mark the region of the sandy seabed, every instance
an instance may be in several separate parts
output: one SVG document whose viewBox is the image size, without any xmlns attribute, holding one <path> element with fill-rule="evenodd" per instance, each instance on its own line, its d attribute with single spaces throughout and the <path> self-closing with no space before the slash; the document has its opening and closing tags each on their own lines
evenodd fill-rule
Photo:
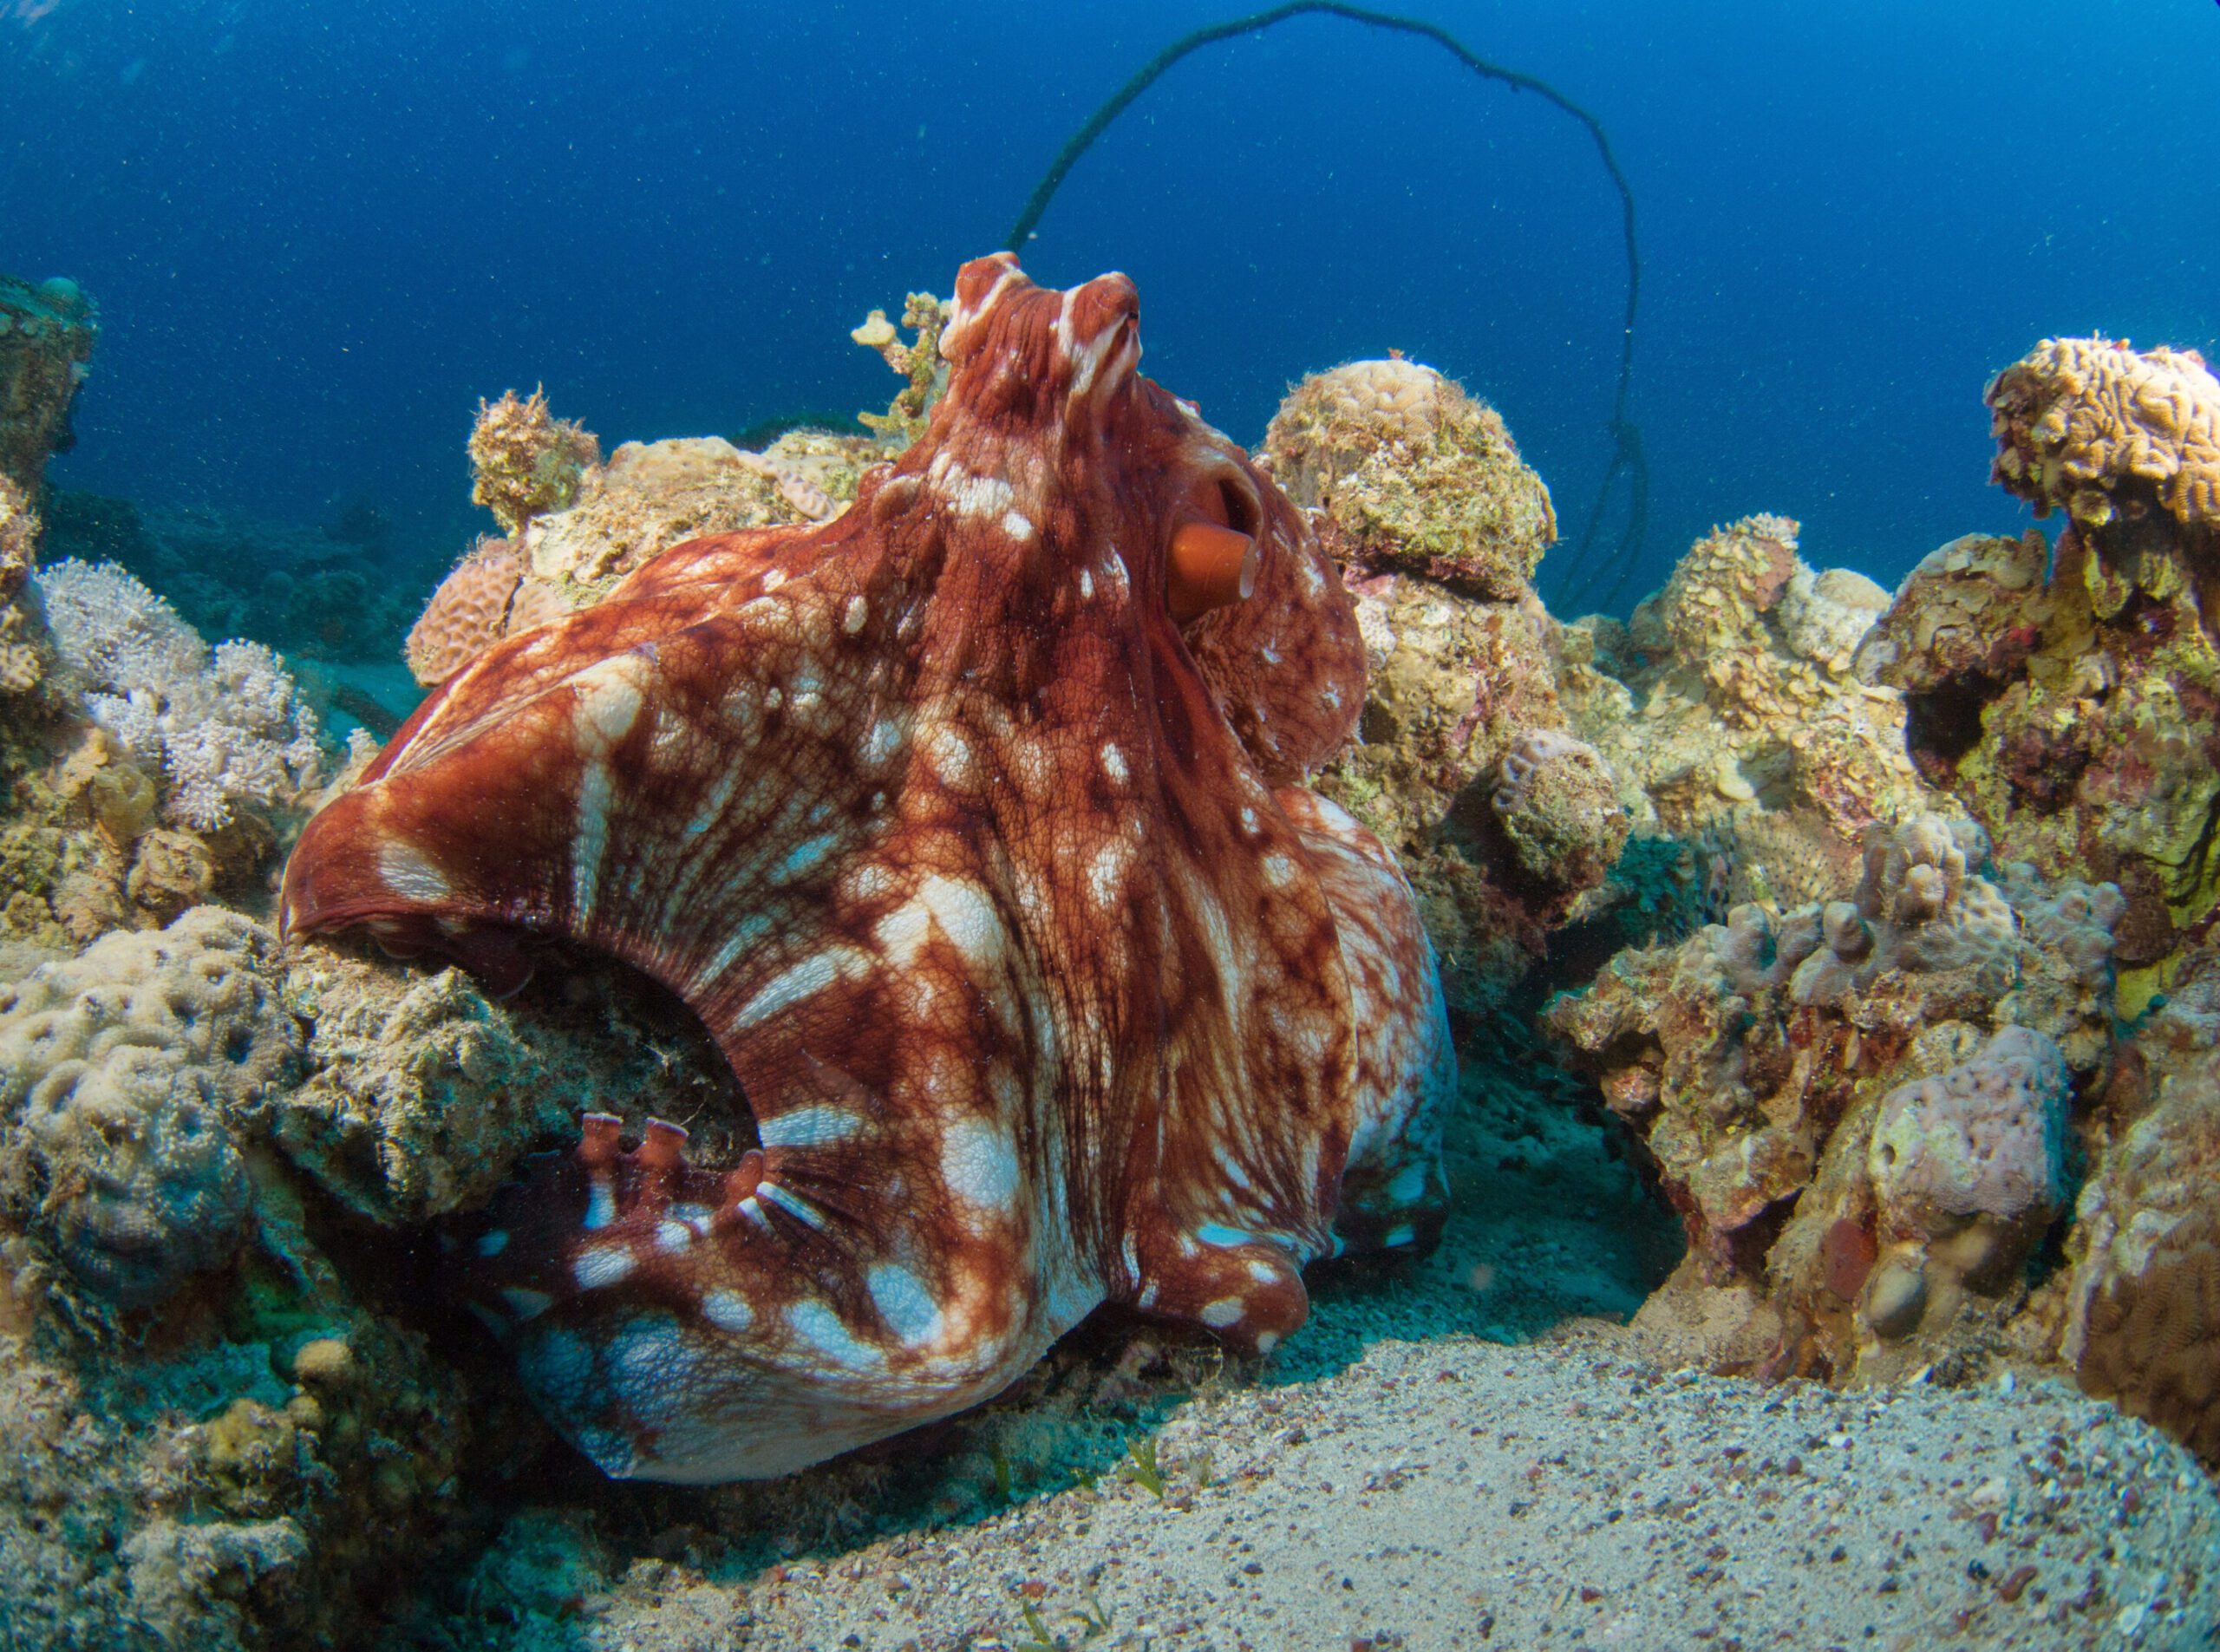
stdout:
<svg viewBox="0 0 2220 1652">
<path fill-rule="evenodd" d="M 568 1622 L 519 1627 L 508 1646 L 619 1652 L 720 1652 L 727 1647 L 964 1652 L 1161 1647 L 1210 1652 L 1565 1647 L 1659 1649 L 2188 1649 L 2220 1644 L 2220 1496 L 2195 1458 L 2162 1434 L 2060 1382 L 2016 1378 L 1844 1393 L 1801 1381 L 1770 1387 L 1669 1368 L 1675 1352 L 1621 1322 L 1673 1260 L 1671 1221 L 1574 1110 L 1508 1063 L 1472 1063 L 1448 1147 L 1454 1207 L 1442 1246 L 1403 1270 L 1320 1281 L 1312 1321 L 1272 1361 L 1209 1377 L 1133 1436 L 1147 1460 L 1086 1456 L 1054 1491 L 1028 1489 L 953 1520 L 894 1518 L 767 1564 L 731 1555 L 698 1568 L 637 1559 Z M 779 1488 L 807 1505 L 845 1495 L 838 1464 Z M 963 1431 L 895 1443 L 911 1456 L 946 1452 L 954 1482 Z M 994 1426 L 1050 1427 L 1014 1395 Z"/>
</svg>

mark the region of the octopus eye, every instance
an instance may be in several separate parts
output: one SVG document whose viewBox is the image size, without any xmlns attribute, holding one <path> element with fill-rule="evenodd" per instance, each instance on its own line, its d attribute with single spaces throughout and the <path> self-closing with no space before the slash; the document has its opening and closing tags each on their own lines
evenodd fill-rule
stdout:
<svg viewBox="0 0 2220 1652">
<path fill-rule="evenodd" d="M 1166 561 L 1166 598 L 1174 623 L 1184 624 L 1212 610 L 1249 598 L 1254 590 L 1261 561 L 1259 545 L 1249 529 L 1255 522 L 1254 507 L 1247 499 L 1224 482 L 1212 480 L 1191 489 L 1186 511 L 1171 534 Z"/>
</svg>

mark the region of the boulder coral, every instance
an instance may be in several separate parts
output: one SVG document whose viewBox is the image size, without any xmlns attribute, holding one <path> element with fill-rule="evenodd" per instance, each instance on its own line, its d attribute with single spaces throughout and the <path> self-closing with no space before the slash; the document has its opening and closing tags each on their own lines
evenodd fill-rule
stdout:
<svg viewBox="0 0 2220 1652">
<path fill-rule="evenodd" d="M 15 1141 L 8 1200 L 51 1245 L 83 1290 L 121 1309 L 145 1308 L 163 1300 L 193 1274 L 223 1265 L 236 1252 L 247 1206 L 246 1172 L 227 1122 L 296 1076 L 301 1033 L 277 996 L 277 939 L 247 918 L 212 906 L 188 912 L 160 933 L 112 933 L 73 960 L 46 964 L 0 992 L 0 1111 Z"/>
<path fill-rule="evenodd" d="M 1529 730 L 1517 738 L 1499 764 L 1490 804 L 1524 871 L 1552 889 L 1587 889 L 1602 883 L 1617 862 L 1632 824 L 1618 798 L 1616 777 L 1593 748 L 1561 730 Z"/>
<path fill-rule="evenodd" d="M 2118 936 L 2131 1011 L 2164 986 L 2177 954 L 2211 932 L 2220 908 L 2220 629 L 2211 593 L 2220 562 L 2219 464 L 2220 387 L 2192 351 L 2136 352 L 2107 340 L 2050 340 L 1997 377 L 1988 391 L 1999 449 L 1993 477 L 2045 513 L 2061 507 L 2071 519 L 2052 549 L 2034 529 L 2018 540 L 1970 538 L 1943 546 L 1906 578 L 1867 650 L 1870 675 L 1908 697 L 1908 749 L 1929 783 L 1954 793 L 1991 834 L 2002 857 L 2029 861 L 2054 878 L 2077 872 L 2118 883 L 2129 904 Z"/>
<path fill-rule="evenodd" d="M 481 1205 L 532 1147 L 573 1132 L 579 1114 L 649 1096 L 658 1107 L 688 1111 L 722 1095 L 728 1083 L 685 1030 L 643 1014 L 610 976 L 572 969 L 557 1002 L 509 1006 L 491 1000 L 460 970 L 429 975 L 307 943 L 297 948 L 283 983 L 284 1002 L 305 1030 L 303 1081 L 268 1094 L 254 1120 L 304 1179 L 362 1220 L 389 1226 L 421 1223 Z"/>
<path fill-rule="evenodd" d="M 1486 601 L 1517 602 L 1557 530 L 1547 486 L 1521 459 L 1499 414 L 1433 368 L 1398 357 L 1353 362 L 1305 378 L 1288 393 L 1265 434 L 1271 473 L 1292 499 L 1322 513 L 1322 536 L 1336 559 L 1369 573 L 1414 572 L 1441 586 Z"/>
<path fill-rule="evenodd" d="M 1991 1128 L 1973 1120 L 1994 1072 L 2028 1061 L 2045 1107 L 2099 1071 L 2110 1049 L 2109 924 L 2121 911 L 2113 891 L 2042 887 L 2025 868 L 1987 878 L 1978 829 L 1929 815 L 1868 832 L 1863 878 L 1844 898 L 1776 915 L 1747 904 L 1681 944 L 1622 952 L 1583 992 L 1559 996 L 1544 1019 L 1573 1066 L 1596 1075 L 1606 1106 L 1634 1132 L 1688 1230 L 1691 1250 L 1678 1294 L 1740 1287 L 1755 1329 L 1736 1355 L 1747 1366 L 1781 1361 L 1849 1374 L 1897 1368 L 1861 1295 L 1884 1243 L 1923 1259 L 1948 1235 L 1941 1213 L 1960 1193 L 1915 1192 L 1948 1183 L 1951 1153 L 1920 1132 L 1963 1127 L 1967 1141 Z M 2024 1287 L 2010 1267 L 2048 1219 L 2033 1197 L 1997 1218 L 2012 1237 L 1972 1266 L 1970 1240 L 1940 1262 L 1979 1283 L 1996 1308 L 1975 1328 L 1950 1310 L 1930 1318 L 1891 1298 L 1882 1318 L 1895 1339 L 1921 1327 L 1927 1352 L 1962 1344 L 2001 1323 Z M 2007 889 L 2041 921 L 2015 913 Z"/>
</svg>

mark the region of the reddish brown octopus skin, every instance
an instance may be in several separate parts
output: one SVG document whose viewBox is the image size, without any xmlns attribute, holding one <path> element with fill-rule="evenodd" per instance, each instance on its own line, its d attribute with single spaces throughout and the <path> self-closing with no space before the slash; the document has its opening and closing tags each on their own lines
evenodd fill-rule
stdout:
<svg viewBox="0 0 2220 1652">
<path fill-rule="evenodd" d="M 498 645 L 441 685 L 349 792 L 310 823 L 285 871 L 283 919 L 296 935 L 362 926 L 397 949 L 437 951 L 516 985 L 519 935 L 560 937 L 617 956 L 679 995 L 717 1041 L 743 1088 L 761 1146 L 732 1166 L 689 1165 L 680 1129 L 658 1122 L 627 1152 L 613 1117 L 591 1116 L 577 1152 L 531 1159 L 461 1258 L 462 1289 L 503 1330 L 540 1408 L 609 1474 L 697 1482 L 776 1475 L 990 1398 L 1105 1300 L 1208 1327 L 1237 1350 L 1267 1351 L 1308 1316 L 1302 1264 L 1335 1250 L 1425 1244 L 1442 1211 L 1438 1113 L 1455 1078 L 1433 958 L 1393 859 L 1345 813 L 1296 783 L 1346 736 L 1362 701 L 1363 656 L 1349 599 L 1297 510 L 1194 410 L 1139 375 L 1135 290 L 1114 274 L 1062 293 L 1036 288 L 1006 254 L 965 266 L 942 343 L 951 380 L 925 436 L 828 525 L 702 539 L 663 552 L 597 606 Z M 1197 532 L 1220 604 L 1178 624 L 1166 595 L 1168 546 L 1197 520 L 1250 535 L 1257 555 Z"/>
</svg>

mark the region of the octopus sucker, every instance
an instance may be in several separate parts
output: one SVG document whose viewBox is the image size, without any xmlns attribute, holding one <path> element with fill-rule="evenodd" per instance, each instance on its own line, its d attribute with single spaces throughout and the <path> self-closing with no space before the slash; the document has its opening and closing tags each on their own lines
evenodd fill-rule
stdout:
<svg viewBox="0 0 2220 1652">
<path fill-rule="evenodd" d="M 486 651 L 438 688 L 349 791 L 310 822 L 287 867 L 281 909 L 296 936 L 359 929 L 400 951 L 454 960 L 513 987 L 545 941 L 613 956 L 676 995 L 728 1061 L 745 1114 L 708 1130 L 589 1113 L 573 1146 L 532 1157 L 447 1256 L 454 1288 L 507 1342 L 526 1391 L 610 1475 L 689 1482 L 774 1476 L 957 1411 L 1002 1390 L 1080 1319 L 1107 1303 L 1203 1327 L 1240 1352 L 1269 1353 L 1306 1319 L 1305 1265 L 1344 1250 L 1423 1245 L 1440 1224 L 1439 1115 L 1455 1076 L 1434 962 L 1402 876 L 1382 846 L 1303 782 L 1348 736 L 1362 697 L 1365 657 L 1351 600 L 1303 517 L 1244 453 L 1140 372 L 1139 298 L 1122 275 L 1044 291 L 1006 253 L 964 266 L 942 344 L 950 382 L 924 435 L 832 521 L 692 540 L 645 563 L 599 603 Z"/>
</svg>

